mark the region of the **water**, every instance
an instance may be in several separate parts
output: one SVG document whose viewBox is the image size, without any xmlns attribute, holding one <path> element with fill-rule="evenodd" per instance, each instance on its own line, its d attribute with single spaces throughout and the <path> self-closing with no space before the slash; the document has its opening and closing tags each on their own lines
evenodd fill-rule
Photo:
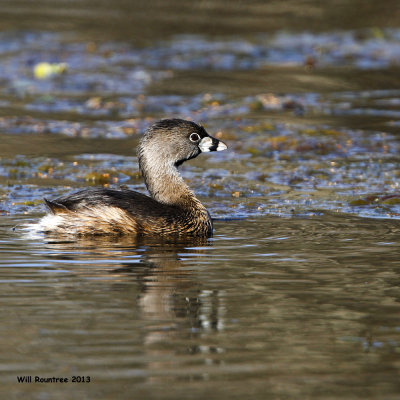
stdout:
<svg viewBox="0 0 400 400">
<path fill-rule="evenodd" d="M 1 390 L 6 398 L 64 399 L 67 393 L 72 398 L 211 399 L 253 398 L 258 399 L 398 399 L 400 394 L 399 374 L 400 330 L 399 310 L 400 124 L 400 30 L 398 2 L 387 2 L 384 9 L 377 3 L 326 1 L 323 6 L 316 2 L 260 2 L 229 4 L 223 0 L 186 5 L 180 1 L 143 3 L 119 1 L 95 5 L 85 1 L 74 4 L 39 2 L 4 2 L 0 16 L 0 190 Z M 19 227 L 38 220 L 44 213 L 42 197 L 51 198 L 88 185 L 124 186 L 145 192 L 137 165 L 136 148 L 142 130 L 158 119 L 171 116 L 189 118 L 204 124 L 209 132 L 228 144 L 229 151 L 203 155 L 181 167 L 184 178 L 216 219 L 214 238 L 198 241 L 121 238 L 70 239 L 26 235 Z M 34 71 L 39 62 L 66 64 L 68 70 L 40 80 Z M 69 378 L 69 383 L 17 383 L 17 376 Z M 70 382 L 73 376 L 84 377 L 85 382 Z"/>
<path fill-rule="evenodd" d="M 3 302 L 2 319 L 8 323 L 2 326 L 3 370 L 3 389 L 18 396 L 28 392 L 34 398 L 66 398 L 63 384 L 16 384 L 16 375 L 70 377 L 76 375 L 90 376 L 92 383 L 67 385 L 71 397 L 101 394 L 102 398 L 132 398 L 203 398 L 206 394 L 212 398 L 241 398 L 250 394 L 255 398 L 358 398 L 395 398 L 398 391 L 399 312 L 398 293 L 398 250 L 400 231 L 397 223 L 326 214 L 313 217 L 287 219 L 274 217 L 216 222 L 216 237 L 202 243 L 135 242 L 129 239 L 31 242 L 7 231 L 15 219 L 3 221 L 1 243 L 3 257 L 0 280 Z"/>
</svg>

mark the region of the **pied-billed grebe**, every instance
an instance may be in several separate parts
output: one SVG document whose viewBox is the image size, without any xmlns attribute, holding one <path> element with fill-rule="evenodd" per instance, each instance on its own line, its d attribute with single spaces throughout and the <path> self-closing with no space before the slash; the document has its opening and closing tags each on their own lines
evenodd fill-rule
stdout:
<svg viewBox="0 0 400 400">
<path fill-rule="evenodd" d="M 202 152 L 219 151 L 228 148 L 224 143 L 209 135 L 203 127 L 189 121 L 178 119 L 166 119 L 158 122 L 148 129 L 140 141 L 138 150 L 139 166 L 146 185 L 151 197 L 132 190 L 117 190 L 102 188 L 95 188 L 82 190 L 68 196 L 45 202 L 51 213 L 43 218 L 39 223 L 40 229 L 47 233 L 53 233 L 83 235 L 111 234 L 152 235 L 177 235 L 210 236 L 212 232 L 212 223 L 209 213 L 184 182 L 178 171 L 177 167 L 185 161 L 196 157 Z"/>
</svg>

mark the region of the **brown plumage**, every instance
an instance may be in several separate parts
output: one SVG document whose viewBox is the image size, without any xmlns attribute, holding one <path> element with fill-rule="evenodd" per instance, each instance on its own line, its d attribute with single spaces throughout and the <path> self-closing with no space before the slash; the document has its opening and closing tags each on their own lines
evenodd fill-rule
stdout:
<svg viewBox="0 0 400 400">
<path fill-rule="evenodd" d="M 192 122 L 178 119 L 160 120 L 146 131 L 140 142 L 138 152 L 140 169 L 151 197 L 135 191 L 98 188 L 87 189 L 50 201 L 45 199 L 45 203 L 51 213 L 42 219 L 39 224 L 42 230 L 49 233 L 84 235 L 113 234 L 146 235 L 173 235 L 212 236 L 212 223 L 209 213 L 184 182 L 177 169 L 184 161 L 197 157 L 201 152 L 225 150 L 227 145 L 208 135 L 204 128 Z"/>
</svg>

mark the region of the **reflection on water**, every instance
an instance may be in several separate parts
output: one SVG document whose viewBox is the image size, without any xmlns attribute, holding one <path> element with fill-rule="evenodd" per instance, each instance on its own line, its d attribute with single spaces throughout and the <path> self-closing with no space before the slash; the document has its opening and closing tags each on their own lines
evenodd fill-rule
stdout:
<svg viewBox="0 0 400 400">
<path fill-rule="evenodd" d="M 95 382 L 90 390 L 101 390 L 108 399 L 123 388 L 127 395 L 139 393 L 145 398 L 182 398 L 190 391 L 196 399 L 211 389 L 213 398 L 237 398 L 245 396 L 251 381 L 253 398 L 265 398 L 265 394 L 292 398 L 330 396 L 353 399 L 355 393 L 366 398 L 390 397 L 398 391 L 397 356 L 399 345 L 398 247 L 400 239 L 398 223 L 322 214 L 311 218 L 274 218 L 216 222 L 217 233 L 213 239 L 199 243 L 146 241 L 138 242 L 121 238 L 71 241 L 49 240 L 41 241 L 24 239 L 8 231 L 14 219 L 2 226 L 0 242 L 3 259 L 0 271 L 3 304 L 1 314 L 8 324 L 2 326 L 1 342 L 4 359 L 14 360 L 6 364 L 4 380 L 5 388 L 22 393 L 28 386 L 15 385 L 15 375 L 68 376 L 76 374 L 90 376 Z M 62 398 L 63 388 L 29 386 L 29 392 L 36 396 L 45 393 Z M 78 393 L 79 387 L 68 386 L 72 393 Z"/>
</svg>

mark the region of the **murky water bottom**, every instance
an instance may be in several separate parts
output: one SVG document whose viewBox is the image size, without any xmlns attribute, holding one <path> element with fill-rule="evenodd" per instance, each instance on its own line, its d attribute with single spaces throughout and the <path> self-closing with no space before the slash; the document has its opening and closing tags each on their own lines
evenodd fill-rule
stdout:
<svg viewBox="0 0 400 400">
<path fill-rule="evenodd" d="M 2 220 L 0 243 L 3 259 L 0 271 L 0 284 L 2 296 L 1 319 L 1 357 L 8 362 L 2 373 L 2 391 L 17 398 L 27 394 L 33 399 L 51 398 L 80 397 L 164 399 L 184 398 L 203 399 L 254 398 L 331 398 L 396 399 L 399 393 L 400 309 L 398 291 L 400 280 L 398 268 L 399 224 L 394 221 L 367 219 L 331 214 L 305 218 L 283 218 L 271 217 L 232 221 L 217 221 L 215 238 L 199 243 L 144 241 L 136 243 L 128 239 L 34 240 L 9 230 L 13 225 L 27 222 L 28 218 Z M 17 376 L 63 377 L 82 376 L 91 378 L 87 383 L 17 383 Z"/>
</svg>

